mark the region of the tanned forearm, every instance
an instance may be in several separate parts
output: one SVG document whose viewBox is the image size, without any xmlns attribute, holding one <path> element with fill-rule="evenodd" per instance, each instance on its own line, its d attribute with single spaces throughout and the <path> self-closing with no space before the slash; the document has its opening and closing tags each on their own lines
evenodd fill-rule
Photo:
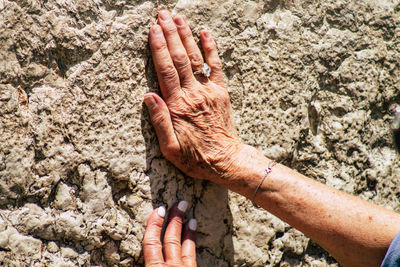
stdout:
<svg viewBox="0 0 400 267">
<path fill-rule="evenodd" d="M 322 246 L 344 266 L 379 266 L 391 242 L 400 229 L 400 215 L 358 198 L 329 187 L 306 177 L 278 163 L 273 167 L 271 172 L 262 184 L 257 193 L 254 202 L 299 230 Z M 270 161 L 254 148 L 249 146 L 244 146 L 230 165 L 231 173 L 226 178 L 216 181 L 230 189 L 251 199 L 257 186 L 260 182 Z"/>
</svg>

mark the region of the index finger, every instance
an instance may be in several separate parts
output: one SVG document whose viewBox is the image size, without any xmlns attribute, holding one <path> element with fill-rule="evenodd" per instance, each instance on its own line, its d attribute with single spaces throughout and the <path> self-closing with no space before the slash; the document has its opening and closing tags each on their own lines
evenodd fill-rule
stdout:
<svg viewBox="0 0 400 267">
<path fill-rule="evenodd" d="M 162 252 L 161 235 L 164 219 L 166 211 L 164 207 L 162 206 L 153 211 L 148 220 L 143 241 L 144 258 L 146 266 L 150 266 L 158 264 L 163 264 L 164 262 L 163 254 Z"/>
<path fill-rule="evenodd" d="M 155 68 L 157 73 L 158 79 L 163 97 L 168 103 L 168 99 L 179 91 L 180 87 L 180 82 L 178 74 L 170 55 L 165 37 L 161 28 L 158 24 L 151 27 L 149 34 L 149 39 L 151 51 Z"/>
</svg>

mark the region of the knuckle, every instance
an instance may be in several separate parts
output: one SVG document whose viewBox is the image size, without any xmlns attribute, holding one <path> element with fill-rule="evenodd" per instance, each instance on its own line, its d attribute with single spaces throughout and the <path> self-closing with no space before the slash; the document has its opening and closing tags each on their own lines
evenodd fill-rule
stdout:
<svg viewBox="0 0 400 267">
<path fill-rule="evenodd" d="M 222 64 L 220 60 L 218 59 L 214 59 L 209 61 L 211 62 L 209 63 L 210 65 L 214 71 L 218 71 L 222 70 Z"/>
<path fill-rule="evenodd" d="M 197 97 L 193 97 L 192 101 L 193 109 L 194 110 L 196 111 L 201 110 L 206 110 L 208 105 L 212 99 L 208 98 L 210 97 L 202 96 L 195 96 Z"/>
<path fill-rule="evenodd" d="M 216 43 L 212 40 L 210 40 L 206 42 L 204 48 L 206 51 L 210 51 L 218 49 L 217 48 Z"/>
<path fill-rule="evenodd" d="M 192 34 L 191 31 L 190 31 L 188 26 L 184 26 L 184 27 L 180 29 L 180 36 L 182 40 L 186 40 L 192 38 Z"/>
<path fill-rule="evenodd" d="M 163 39 L 158 39 L 153 41 L 152 41 L 151 45 L 151 49 L 153 52 L 160 51 L 168 49 L 166 41 Z"/>
<path fill-rule="evenodd" d="M 161 260 L 158 261 L 147 264 L 146 263 L 146 267 L 165 267 L 164 261 L 163 263 Z"/>
<path fill-rule="evenodd" d="M 173 35 L 177 33 L 177 26 L 176 28 L 175 24 L 171 24 L 173 23 L 166 25 L 165 24 L 164 30 L 164 34 L 168 36 L 171 35 Z"/>
<path fill-rule="evenodd" d="M 222 106 L 226 107 L 230 105 L 230 101 L 229 96 L 224 90 L 218 90 L 216 93 L 216 97 L 214 97 L 218 100 L 218 104 L 222 105 Z"/>
<path fill-rule="evenodd" d="M 164 246 L 175 246 L 180 247 L 181 245 L 180 239 L 179 241 L 177 238 L 173 237 L 170 238 L 168 237 L 164 239 Z"/>
<path fill-rule="evenodd" d="M 159 239 L 148 237 L 150 238 L 144 238 L 143 242 L 143 246 L 145 247 L 162 248 L 162 246 L 159 240 Z"/>
<path fill-rule="evenodd" d="M 180 72 L 180 77 L 183 83 L 186 81 L 190 81 L 189 80 L 190 77 L 188 73 L 184 73 L 183 71 L 188 70 L 186 69 L 191 68 L 191 65 L 189 61 L 186 62 L 180 65 L 177 65 L 177 68 Z M 190 74 L 191 76 L 191 71 Z"/>
<path fill-rule="evenodd" d="M 171 159 L 175 159 L 180 151 L 179 147 L 176 146 L 172 144 L 168 143 L 161 147 L 161 152 L 167 157 L 165 158 Z"/>
<path fill-rule="evenodd" d="M 189 55 L 189 56 L 191 59 L 192 65 L 195 66 L 202 66 L 203 64 L 203 60 L 202 56 L 195 52 L 194 52 Z"/>
<path fill-rule="evenodd" d="M 174 79 L 176 76 L 176 71 L 175 67 L 171 64 L 168 64 L 159 69 L 159 73 L 162 77 L 164 79 L 169 79 L 167 80 Z"/>
<path fill-rule="evenodd" d="M 178 65 L 187 65 L 188 63 L 188 58 L 186 54 L 187 53 L 184 53 L 180 51 L 175 53 L 172 56 L 173 62 Z"/>
<path fill-rule="evenodd" d="M 193 256 L 189 254 L 183 254 L 182 256 L 182 260 L 185 262 L 195 261 L 194 256 Z"/>
<path fill-rule="evenodd" d="M 173 216 L 175 217 L 171 218 L 170 223 L 171 223 L 179 227 L 181 227 L 183 223 L 182 215 L 183 216 L 180 212 L 178 216 Z"/>
<path fill-rule="evenodd" d="M 180 148 L 177 146 L 173 144 L 167 144 L 166 148 L 170 154 L 171 153 L 173 154 L 171 155 L 176 155 L 180 152 Z"/>
</svg>

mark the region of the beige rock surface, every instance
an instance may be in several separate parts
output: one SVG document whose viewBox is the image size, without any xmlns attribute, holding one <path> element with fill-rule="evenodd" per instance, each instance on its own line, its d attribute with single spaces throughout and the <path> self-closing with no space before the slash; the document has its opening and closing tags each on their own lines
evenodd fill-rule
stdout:
<svg viewBox="0 0 400 267">
<path fill-rule="evenodd" d="M 400 211 L 400 163 L 392 144 L 389 129 L 391 109 L 400 102 L 400 4 L 398 0 L 328 1 L 269 0 L 225 1 L 174 0 L 162 1 L 77 1 L 0 0 L 0 266 L 139 266 L 143 264 L 141 245 L 146 219 L 152 208 L 162 204 L 170 206 L 179 199 L 186 199 L 191 204 L 186 218 L 197 217 L 199 230 L 197 248 L 199 266 L 337 266 L 335 260 L 305 236 L 265 211 L 256 208 L 247 200 L 216 185 L 186 177 L 162 157 L 157 140 L 142 102 L 144 93 L 158 89 L 147 41 L 148 26 L 155 23 L 157 10 L 164 7 L 186 15 L 196 35 L 203 26 L 211 29 L 219 47 L 240 136 L 244 142 L 255 146 L 265 154 L 288 165 L 317 180 L 391 209 Z"/>
</svg>

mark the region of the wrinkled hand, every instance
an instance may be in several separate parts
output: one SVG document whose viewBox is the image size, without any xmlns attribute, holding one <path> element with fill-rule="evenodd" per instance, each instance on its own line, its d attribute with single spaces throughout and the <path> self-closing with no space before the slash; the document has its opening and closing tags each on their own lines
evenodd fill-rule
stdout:
<svg viewBox="0 0 400 267">
<path fill-rule="evenodd" d="M 161 243 L 160 239 L 166 211 L 164 207 L 159 207 L 153 211 L 148 220 L 143 243 L 144 258 L 146 267 L 155 266 L 175 266 L 196 267 L 195 237 L 197 224 L 195 219 L 191 219 L 185 227 L 182 234 L 182 229 L 184 213 L 187 208 L 187 201 L 182 201 L 174 205 L 174 206 L 171 210 L 164 236 L 163 245 Z M 181 243 L 181 235 L 184 237 Z"/>
<path fill-rule="evenodd" d="M 204 62 L 201 52 L 194 39 L 191 31 L 184 16 L 180 15 L 173 18 L 168 11 L 164 10 L 158 14 L 158 24 L 151 27 L 149 35 L 150 45 L 163 99 L 156 94 L 152 93 L 146 94 L 144 100 L 149 110 L 152 123 L 156 131 L 162 153 L 175 165 L 188 175 L 197 178 L 214 180 L 224 176 L 241 144 L 233 122 L 233 114 L 228 93 L 224 82 L 221 62 L 218 55 L 215 42 L 207 30 L 201 31 L 200 36 L 206 62 L 212 69 L 209 79 L 201 74 L 194 74 L 193 72 L 200 69 Z"/>
</svg>

